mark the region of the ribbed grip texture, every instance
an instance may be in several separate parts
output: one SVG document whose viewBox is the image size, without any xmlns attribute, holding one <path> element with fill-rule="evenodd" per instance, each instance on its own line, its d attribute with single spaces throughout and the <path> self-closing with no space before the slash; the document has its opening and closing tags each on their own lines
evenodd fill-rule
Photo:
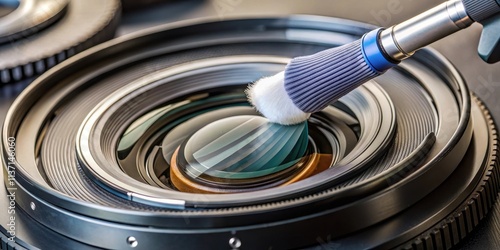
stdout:
<svg viewBox="0 0 500 250">
<path fill-rule="evenodd" d="M 496 1 L 498 0 L 462 0 L 463 3 L 465 7 L 467 13 L 474 21 L 479 22 L 495 14 L 500 13 L 500 6 L 499 2 Z"/>
<path fill-rule="evenodd" d="M 311 113 L 320 111 L 339 98 L 343 96 L 357 87 L 380 74 L 369 66 L 363 55 L 361 44 L 361 39 L 349 44 L 319 52 L 313 55 L 295 58 L 289 63 L 285 71 L 285 88 L 289 96 L 298 108 L 307 113 Z"/>
</svg>

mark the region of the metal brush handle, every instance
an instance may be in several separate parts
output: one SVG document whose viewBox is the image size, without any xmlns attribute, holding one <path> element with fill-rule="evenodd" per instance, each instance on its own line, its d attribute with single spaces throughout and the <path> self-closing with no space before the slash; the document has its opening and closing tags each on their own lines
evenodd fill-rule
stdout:
<svg viewBox="0 0 500 250">
<path fill-rule="evenodd" d="M 286 66 L 284 77 L 284 86 L 287 94 L 295 106 L 305 113 L 313 113 L 321 110 L 362 84 L 382 74 L 389 69 L 395 66 L 402 60 L 412 55 L 415 51 L 462 29 L 466 28 L 476 21 L 481 23 L 485 26 L 479 48 L 479 53 L 484 60 L 491 63 L 500 61 L 500 14 L 500 0 L 451 0 L 402 23 L 386 29 L 376 29 L 366 34 L 360 39 L 346 45 L 322 51 L 312 55 L 295 58 Z"/>
<path fill-rule="evenodd" d="M 491 19 L 497 20 L 500 12 L 500 0 L 451 0 L 404 22 L 384 30 L 380 33 L 379 40 L 379 44 L 387 56 L 396 61 L 400 61 L 412 55 L 415 51 L 462 29 L 469 27 L 474 21 L 486 24 L 483 34 L 485 36 L 484 32 L 493 33 L 482 39 L 480 46 L 480 54 L 483 59 L 488 62 L 494 62 L 497 56 L 492 52 L 497 49 L 500 38 L 498 30 L 500 29 L 500 21 L 492 22 Z"/>
</svg>

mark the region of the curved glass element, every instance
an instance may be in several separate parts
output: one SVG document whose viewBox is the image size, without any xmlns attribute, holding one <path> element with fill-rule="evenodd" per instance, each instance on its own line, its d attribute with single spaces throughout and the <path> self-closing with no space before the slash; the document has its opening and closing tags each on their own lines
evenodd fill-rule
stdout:
<svg viewBox="0 0 500 250">
<path fill-rule="evenodd" d="M 170 179 L 174 187 L 180 191 L 202 193 L 222 193 L 241 192 L 289 184 L 308 176 L 318 165 L 318 155 L 307 153 L 309 147 L 308 126 L 306 122 L 297 125 L 287 126 L 271 123 L 264 117 L 253 115 L 238 115 L 217 120 L 201 128 L 191 135 L 176 149 L 171 158 L 170 172 Z"/>
<path fill-rule="evenodd" d="M 340 102 L 314 115 L 305 123 L 293 126 L 283 126 L 269 123 L 267 119 L 259 115 L 247 102 L 242 87 L 229 89 L 211 89 L 207 92 L 191 94 L 160 106 L 136 119 L 127 127 L 117 145 L 117 157 L 122 171 L 136 180 L 165 189 L 194 193 L 236 193 L 267 189 L 274 187 L 289 185 L 323 172 L 345 157 L 358 144 L 360 124 L 348 107 L 342 106 Z"/>
<path fill-rule="evenodd" d="M 189 138 L 181 150 L 186 162 L 185 171 L 190 177 L 195 178 L 205 175 L 217 178 L 238 179 L 256 178 L 282 171 L 296 164 L 305 155 L 308 139 L 306 122 L 292 126 L 282 126 L 278 124 L 270 123 L 267 119 L 257 116 L 235 116 L 214 122 L 204 127 Z"/>
</svg>

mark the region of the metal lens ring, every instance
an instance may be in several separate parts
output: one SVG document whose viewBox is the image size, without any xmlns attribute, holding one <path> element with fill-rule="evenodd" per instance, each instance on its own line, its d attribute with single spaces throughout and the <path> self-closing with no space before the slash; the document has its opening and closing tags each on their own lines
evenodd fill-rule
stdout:
<svg viewBox="0 0 500 250">
<path fill-rule="evenodd" d="M 56 21 L 60 18 L 66 9 L 69 0 L 59 0 L 55 1 L 51 0 L 16 0 L 12 1 L 7 1 L 7 4 L 12 4 L 17 5 L 15 9 L 7 15 L 0 18 L 0 44 L 11 42 L 20 38 L 23 38 L 36 32 Z"/>
<path fill-rule="evenodd" d="M 2 4 L 19 4 L 13 11 L 0 18 L 0 85 L 5 86 L 14 93 L 5 92 L 14 97 L 20 87 L 64 60 L 90 47 L 113 38 L 120 18 L 121 9 L 120 0 L 103 1 L 95 0 L 80 1 L 76 0 L 1 0 L 0 5 L 0 13 Z"/>
<path fill-rule="evenodd" d="M 243 92 L 246 84 L 281 70 L 290 58 L 353 41 L 374 27 L 346 20 L 316 17 L 280 18 L 193 22 L 189 25 L 167 26 L 111 42 L 83 53 L 39 78 L 22 93 L 10 110 L 2 132 L 4 166 L 16 165 L 17 205 L 28 215 L 18 220 L 35 220 L 57 234 L 93 247 L 128 249 L 132 240 L 137 248 L 152 249 L 167 245 L 173 248 L 193 248 L 207 246 L 207 238 L 213 248 L 235 247 L 229 241 L 248 248 L 293 248 L 311 246 L 323 242 L 354 248 L 358 246 L 391 248 L 410 244 L 455 211 L 459 214 L 473 192 L 482 190 L 490 196 L 498 189 L 496 184 L 486 189 L 480 183 L 496 183 L 496 132 L 485 108 L 476 99 L 472 102 L 467 86 L 452 65 L 434 51 L 425 49 L 393 70 L 359 88 L 312 118 L 301 127 L 282 129 L 262 126 L 265 122 L 247 103 Z M 202 133 L 208 127 L 220 129 L 219 123 L 228 119 L 234 124 L 219 134 Z M 13 138 L 16 142 L 17 157 L 13 163 L 7 162 L 9 141 Z M 273 139 L 248 146 L 246 138 L 259 133 Z M 249 130 L 230 130 L 247 121 L 256 121 Z M 276 240 L 274 232 L 282 232 L 288 240 Z M 213 141 L 219 143 L 217 148 L 203 149 Z M 235 146 L 255 151 L 231 151 Z M 481 212 L 486 213 L 488 206 L 481 204 Z M 266 151 L 274 155 L 266 158 Z"/>
<path fill-rule="evenodd" d="M 172 105 L 168 101 L 179 97 L 184 93 L 194 93 L 203 92 L 215 88 L 238 86 L 241 95 L 246 84 L 253 81 L 260 75 L 273 74 L 284 68 L 287 59 L 267 57 L 246 57 L 238 56 L 191 63 L 177 68 L 171 68 L 139 80 L 114 93 L 107 99 L 93 110 L 78 132 L 77 151 L 83 170 L 87 171 L 108 189 L 114 189 L 126 198 L 158 206 L 175 207 L 180 204 L 193 207 L 226 207 L 258 204 L 264 201 L 275 201 L 292 198 L 295 193 L 315 192 L 318 183 L 298 183 L 275 190 L 264 189 L 260 192 L 254 192 L 246 194 L 204 196 L 155 188 L 144 183 L 133 181 L 117 164 L 117 137 L 124 133 L 123 127 L 133 123 L 134 118 L 159 105 Z M 342 99 L 341 102 L 358 118 L 360 130 L 359 140 L 347 155 L 336 160 L 341 162 L 335 164 L 329 163 L 330 168 L 319 175 L 329 185 L 339 184 L 345 176 L 362 170 L 369 162 L 383 153 L 392 138 L 395 128 L 395 113 L 392 104 L 384 91 L 373 82 Z M 154 125 L 161 128 L 170 124 Z M 346 151 L 345 145 L 340 145 L 342 151 Z M 318 116 L 328 116 L 328 111 Z M 137 159 L 131 161 L 138 162 L 146 159 Z M 232 204 L 227 204 L 224 200 L 230 200 Z M 223 105 L 231 105 L 230 100 Z"/>
</svg>

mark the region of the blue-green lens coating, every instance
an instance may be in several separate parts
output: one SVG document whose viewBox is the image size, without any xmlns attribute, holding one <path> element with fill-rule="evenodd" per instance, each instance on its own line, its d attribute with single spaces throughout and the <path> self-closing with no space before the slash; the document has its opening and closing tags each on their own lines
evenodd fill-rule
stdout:
<svg viewBox="0 0 500 250">
<path fill-rule="evenodd" d="M 186 173 L 194 179 L 202 175 L 208 175 L 212 177 L 226 179 L 247 179 L 261 177 L 279 172 L 293 166 L 303 157 L 306 152 L 308 141 L 308 135 L 307 122 L 290 126 L 285 126 L 269 122 L 266 118 L 258 116 L 235 116 L 219 120 L 207 125 L 192 135 L 188 140 L 184 148 L 183 154 L 187 162 Z"/>
</svg>

